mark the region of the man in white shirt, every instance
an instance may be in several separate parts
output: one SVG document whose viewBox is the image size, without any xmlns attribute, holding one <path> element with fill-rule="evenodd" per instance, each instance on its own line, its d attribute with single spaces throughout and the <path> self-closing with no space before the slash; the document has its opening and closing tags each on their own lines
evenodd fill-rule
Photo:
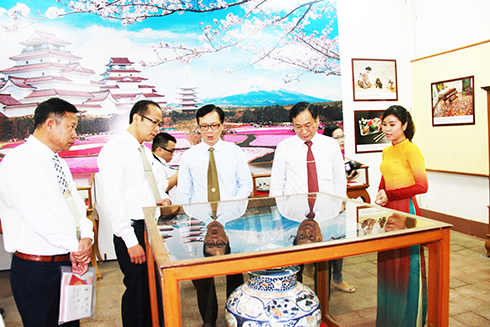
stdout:
<svg viewBox="0 0 490 327">
<path fill-rule="evenodd" d="M 200 108 L 196 114 L 197 123 L 202 136 L 202 142 L 190 148 L 182 155 L 179 166 L 179 174 L 177 203 L 182 204 L 202 202 L 208 202 L 208 176 L 209 148 L 213 147 L 219 184 L 220 194 L 220 201 L 227 200 L 245 199 L 249 197 L 252 191 L 252 178 L 244 152 L 240 147 L 233 143 L 221 140 L 221 136 L 224 128 L 224 113 L 222 109 L 214 105 L 207 105 Z"/>
<path fill-rule="evenodd" d="M 296 135 L 282 141 L 278 145 L 275 152 L 271 175 L 270 196 L 275 196 L 306 193 L 310 192 L 308 177 L 308 162 L 313 162 L 316 167 L 316 177 L 317 191 L 345 197 L 347 184 L 344 163 L 338 142 L 332 138 L 318 134 L 319 117 L 317 107 L 305 102 L 299 102 L 290 109 L 289 114 Z M 334 268 L 333 287 L 345 292 L 352 292 L 356 290 L 344 281 L 341 273 L 342 259 L 331 261 Z M 313 160 L 307 158 L 310 147 Z M 312 213 L 315 208 L 311 208 Z"/>
<path fill-rule="evenodd" d="M 86 216 L 86 207 L 77 190 L 68 166 L 64 160 L 58 157 L 57 152 L 69 150 L 77 138 L 76 129 L 78 121 L 78 110 L 71 104 L 59 98 L 52 98 L 39 104 L 34 113 L 34 121 L 35 129 L 26 142 L 7 154 L 0 165 L 0 216 L 2 220 L 5 251 L 13 253 L 10 276 L 13 295 L 24 326 L 58 326 L 60 290 L 61 280 L 60 266 L 72 266 L 72 272 L 83 274 L 88 270 L 93 236 L 92 223 Z M 79 320 L 64 324 L 64 326 L 79 326 Z"/>
<path fill-rule="evenodd" d="M 159 204 L 164 205 L 170 204 L 167 193 L 161 189 L 156 190 L 155 183 L 156 175 L 153 181 L 153 186 L 145 168 L 144 157 L 151 167 L 152 153 L 143 143 L 152 141 L 159 131 L 162 124 L 162 113 L 158 103 L 146 100 L 142 100 L 133 105 L 130 114 L 130 124 L 127 131 L 107 143 L 102 149 L 98 158 L 99 173 L 103 191 L 103 204 L 112 222 L 116 255 L 121 269 L 124 275 L 124 282 L 126 290 L 122 298 L 122 319 L 124 327 L 133 326 L 151 326 L 151 317 L 148 278 L 145 249 L 144 234 L 144 216 L 142 208 Z"/>
<path fill-rule="evenodd" d="M 152 143 L 152 152 L 155 160 L 152 162 L 152 166 L 155 171 L 159 171 L 159 179 L 156 183 L 160 185 L 160 188 L 165 189 L 167 194 L 169 194 L 171 199 L 175 199 L 176 195 L 176 188 L 173 188 L 177 185 L 178 175 L 178 171 L 170 168 L 168 163 L 172 160 L 176 145 L 176 141 L 175 137 L 167 133 L 163 132 L 156 135 Z"/>
<path fill-rule="evenodd" d="M 209 187 L 209 192 L 218 192 L 217 200 L 231 200 L 246 199 L 250 196 L 252 189 L 252 179 L 246 158 L 240 147 L 232 143 L 221 140 L 221 136 L 224 128 L 224 113 L 222 109 L 214 105 L 205 105 L 198 110 L 196 114 L 197 123 L 202 136 L 202 142 L 190 148 L 183 154 L 180 163 L 177 202 L 181 204 L 208 202 L 212 194 L 208 192 L 208 171 L 211 156 L 214 156 L 217 175 L 218 188 Z M 193 281 L 197 291 L 199 308 L 205 327 L 213 327 L 216 323 L 218 308 L 213 277 Z M 227 298 L 231 292 L 243 282 L 242 273 L 237 275 L 227 276 Z M 219 218 L 217 208 L 211 206 L 211 216 L 215 219 Z M 212 244 L 212 239 L 208 240 Z"/>
</svg>

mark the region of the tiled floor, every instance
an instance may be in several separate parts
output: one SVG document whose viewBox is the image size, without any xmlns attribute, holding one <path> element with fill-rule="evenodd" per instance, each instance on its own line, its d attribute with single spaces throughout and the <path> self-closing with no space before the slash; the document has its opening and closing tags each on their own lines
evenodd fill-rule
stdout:
<svg viewBox="0 0 490 327">
<path fill-rule="evenodd" d="M 455 232 L 451 232 L 451 250 L 450 319 L 449 323 L 450 327 L 475 326 L 490 326 L 490 259 L 485 256 L 484 240 Z M 356 287 L 356 293 L 348 294 L 333 289 L 331 296 L 331 313 L 342 326 L 366 327 L 375 325 L 376 305 L 376 253 L 367 255 L 345 258 L 343 271 L 345 280 Z M 120 299 L 123 291 L 122 276 L 116 261 L 112 261 L 101 264 L 102 279 L 97 282 L 97 301 L 95 318 L 82 320 L 81 326 L 122 326 L 120 315 Z M 5 309 L 4 320 L 7 327 L 16 327 L 22 325 L 11 294 L 8 271 L 2 271 L 0 275 L 0 307 Z M 181 284 L 184 327 L 200 327 L 202 323 L 197 307 L 195 291 L 191 282 L 186 282 Z M 219 277 L 217 285 L 220 306 L 224 308 L 225 298 L 224 278 Z M 221 309 L 217 324 L 218 327 L 225 327 L 224 310 Z M 312 279 L 305 278 L 305 284 L 312 286 Z"/>
</svg>

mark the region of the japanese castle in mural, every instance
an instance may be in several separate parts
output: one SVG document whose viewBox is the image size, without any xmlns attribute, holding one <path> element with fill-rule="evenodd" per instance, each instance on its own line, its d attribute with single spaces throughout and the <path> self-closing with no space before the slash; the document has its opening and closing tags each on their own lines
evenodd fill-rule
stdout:
<svg viewBox="0 0 490 327">
<path fill-rule="evenodd" d="M 145 84 L 147 79 L 139 76 L 140 72 L 132 67 L 133 63 L 127 58 L 110 58 L 105 72 L 101 74 L 102 80 L 94 80 L 95 72 L 91 69 L 82 67 L 79 61 L 82 59 L 64 48 L 71 44 L 58 38 L 53 34 L 37 30 L 32 37 L 21 43 L 24 47 L 21 53 L 9 58 L 15 62 L 15 66 L 0 70 L 0 95 L 0 114 L 9 117 L 15 117 L 33 114 L 37 104 L 51 97 L 60 97 L 76 105 L 79 110 L 87 114 L 100 115 L 119 113 L 126 113 L 137 100 L 148 99 L 159 103 L 162 107 L 166 105 L 163 95 L 158 93 L 154 86 Z"/>
<path fill-rule="evenodd" d="M 167 103 L 164 95 L 158 92 L 154 86 L 148 85 L 148 79 L 140 76 L 140 72 L 133 67 L 134 62 L 125 57 L 110 57 L 106 66 L 106 71 L 97 77 L 95 71 L 80 64 L 81 57 L 75 55 L 65 48 L 72 43 L 60 39 L 53 34 L 36 30 L 29 39 L 19 43 L 24 46 L 20 54 L 8 58 L 16 63 L 13 67 L 0 69 L 0 116 L 13 117 L 32 115 L 38 103 L 52 97 L 60 97 L 74 104 L 84 114 L 95 115 L 126 114 L 135 102 L 146 98 L 159 103 L 162 108 L 187 112 L 195 111 L 204 103 L 213 103 L 226 108 L 253 107 L 268 105 L 289 105 L 302 101 L 313 103 L 331 101 L 295 92 L 275 83 L 265 77 L 257 76 L 243 82 L 220 95 L 201 99 L 198 95 L 198 86 L 190 85 L 188 81 L 184 86 L 176 87 L 176 103 Z"/>
</svg>

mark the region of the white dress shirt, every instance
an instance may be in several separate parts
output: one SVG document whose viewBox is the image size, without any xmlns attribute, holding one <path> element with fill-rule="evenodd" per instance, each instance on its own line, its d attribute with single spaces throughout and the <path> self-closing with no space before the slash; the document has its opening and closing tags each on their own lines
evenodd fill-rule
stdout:
<svg viewBox="0 0 490 327">
<path fill-rule="evenodd" d="M 270 196 L 286 195 L 304 193 L 308 193 L 308 189 L 307 166 L 306 161 L 308 146 L 296 135 L 282 141 L 278 145 L 275 152 L 271 175 L 270 192 Z M 346 195 L 346 180 L 344 163 L 338 142 L 333 138 L 317 134 L 311 139 L 312 143 L 311 147 L 315 160 L 319 187 L 318 191 L 345 197 Z"/>
<path fill-rule="evenodd" d="M 76 228 L 74 218 L 63 195 L 57 179 L 53 161 L 54 152 L 35 137 L 31 135 L 25 143 L 17 147 L 7 154 L 0 165 L 0 218 L 2 222 L 4 245 L 6 252 L 20 252 L 35 255 L 57 255 L 78 251 L 79 243 L 76 237 Z M 93 238 L 92 222 L 86 217 L 86 205 L 77 190 L 68 166 L 64 160 L 60 158 L 60 163 L 66 177 L 69 189 L 73 197 L 81 218 L 80 223 L 81 238 Z"/>
<path fill-rule="evenodd" d="M 230 142 L 220 140 L 213 146 L 217 170 L 220 194 L 220 200 L 230 200 L 245 199 L 249 197 L 252 191 L 252 178 L 245 155 L 240 147 Z M 184 152 L 180 160 L 177 193 L 177 203 L 182 204 L 204 202 L 208 202 L 207 187 L 207 178 L 209 158 L 209 150 L 210 146 L 202 142 Z"/>
<path fill-rule="evenodd" d="M 131 225 L 131 220 L 144 220 L 144 214 L 142 208 L 156 205 L 155 199 L 147 179 L 144 167 L 139 150 L 140 144 L 134 136 L 127 131 L 108 142 L 102 149 L 99 154 L 97 164 L 98 162 L 100 180 L 103 185 L 104 195 L 104 203 L 102 203 L 112 222 L 113 233 L 117 236 L 122 238 L 128 248 L 132 247 L 138 244 L 137 238 Z M 150 150 L 145 146 L 145 153 L 150 163 L 154 160 L 153 156 Z M 162 198 L 168 198 L 164 190 L 158 188 Z M 157 173 L 154 172 L 157 180 L 158 180 Z"/>
</svg>

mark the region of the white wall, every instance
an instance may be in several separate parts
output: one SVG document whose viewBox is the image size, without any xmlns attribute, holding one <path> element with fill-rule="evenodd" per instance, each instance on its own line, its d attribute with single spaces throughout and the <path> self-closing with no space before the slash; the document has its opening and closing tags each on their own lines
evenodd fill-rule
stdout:
<svg viewBox="0 0 490 327">
<path fill-rule="evenodd" d="M 413 24 L 412 5 L 401 0 L 377 0 L 365 1 L 361 0 L 343 1 L 339 0 L 338 5 L 339 39 L 340 39 L 342 91 L 344 120 L 344 132 L 346 136 L 346 156 L 369 165 L 370 188 L 368 190 L 373 202 L 376 194 L 381 175 L 379 169 L 381 161 L 381 152 L 362 154 L 355 154 L 355 133 L 354 110 L 383 110 L 394 104 L 399 104 L 409 109 L 411 105 L 411 88 L 410 63 L 413 53 Z M 380 59 L 396 59 L 398 86 L 398 101 L 353 101 L 352 63 L 351 58 Z"/>
<path fill-rule="evenodd" d="M 458 0 L 412 0 L 414 15 L 414 55 L 413 59 L 418 59 L 427 56 L 451 50 L 490 39 L 490 22 L 488 15 L 490 4 L 488 0 L 468 0 L 463 2 Z M 488 223 L 489 186 L 488 177 L 468 176 L 433 172 L 428 174 L 429 180 L 429 192 L 420 197 L 421 207 L 431 210 L 486 223 Z M 475 111 L 476 120 L 481 119 L 482 115 Z M 486 104 L 479 107 L 486 109 Z"/>
<path fill-rule="evenodd" d="M 367 1 L 366 0 L 338 1 L 339 30 L 342 71 L 342 87 L 344 111 L 344 120 L 346 139 L 346 156 L 364 163 L 370 166 L 370 196 L 374 199 L 380 178 L 379 166 L 381 162 L 381 153 L 355 154 L 353 110 L 384 109 L 393 104 L 399 104 L 411 110 L 412 102 L 410 61 L 416 59 L 490 39 L 490 21 L 487 16 L 490 4 L 487 0 L 471 0 L 463 2 L 456 0 L 373 0 Z M 429 192 L 419 197 L 421 207 L 427 209 L 472 220 L 488 222 L 489 185 L 488 178 L 441 173 L 428 172 Z M 353 96 L 351 58 L 384 59 L 397 59 L 399 93 L 397 102 L 353 102 Z M 423 142 L 415 136 L 414 143 Z"/>
<path fill-rule="evenodd" d="M 414 42 L 414 59 L 458 48 L 490 39 L 490 19 L 488 19 L 488 15 L 490 8 L 489 0 L 408 0 L 413 3 L 415 44 Z"/>
</svg>

